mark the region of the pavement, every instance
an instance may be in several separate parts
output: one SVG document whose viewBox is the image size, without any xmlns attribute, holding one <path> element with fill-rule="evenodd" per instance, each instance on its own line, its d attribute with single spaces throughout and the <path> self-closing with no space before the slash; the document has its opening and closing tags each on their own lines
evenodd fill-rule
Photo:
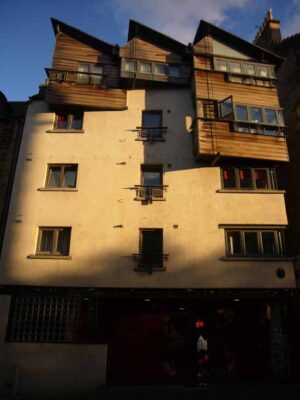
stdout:
<svg viewBox="0 0 300 400">
<path fill-rule="evenodd" d="M 195 387 L 181 386 L 123 386 L 103 388 L 94 393 L 84 394 L 40 396 L 26 396 L 6 397 L 0 396 L 0 400 L 89 400 L 122 400 L 126 399 L 135 400 L 228 400 L 258 400 L 262 399 L 271 400 L 300 400 L 300 384 L 236 384 L 232 385 L 201 384 Z"/>
</svg>

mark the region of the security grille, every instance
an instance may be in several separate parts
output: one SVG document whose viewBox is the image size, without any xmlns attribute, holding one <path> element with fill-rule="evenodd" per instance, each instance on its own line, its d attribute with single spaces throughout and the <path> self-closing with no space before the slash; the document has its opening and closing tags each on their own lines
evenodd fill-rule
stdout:
<svg viewBox="0 0 300 400">
<path fill-rule="evenodd" d="M 39 296 L 28 295 L 13 297 L 12 302 L 8 334 L 8 341 L 27 342 L 76 342 L 79 340 L 80 330 L 81 301 L 80 297 L 54 296 Z"/>
</svg>

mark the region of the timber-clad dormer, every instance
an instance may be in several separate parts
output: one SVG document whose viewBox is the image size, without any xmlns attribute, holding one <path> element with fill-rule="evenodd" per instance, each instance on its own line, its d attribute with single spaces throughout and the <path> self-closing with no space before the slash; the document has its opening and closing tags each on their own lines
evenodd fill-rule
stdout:
<svg viewBox="0 0 300 400">
<path fill-rule="evenodd" d="M 121 77 L 125 85 L 130 87 L 135 86 L 147 85 L 164 82 L 175 85 L 188 85 L 191 71 L 191 49 L 187 46 L 163 34 L 145 26 L 131 19 L 129 25 L 128 41 L 126 45 L 120 49 L 121 63 Z"/>
<path fill-rule="evenodd" d="M 194 41 L 193 52 L 196 114 L 196 120 L 194 124 L 194 150 L 197 158 L 203 158 L 216 156 L 248 158 L 275 161 L 288 161 L 288 154 L 284 129 L 284 124 L 277 94 L 275 68 L 282 62 L 281 58 L 243 40 L 204 21 L 201 21 Z"/>
<path fill-rule="evenodd" d="M 126 106 L 126 91 L 119 88 L 119 69 L 118 46 L 113 46 L 103 41 L 55 19 L 51 19 L 56 39 L 56 43 L 52 63 L 52 67 L 46 69 L 48 76 L 48 84 L 45 99 L 50 105 L 76 105 L 99 109 L 124 109 Z"/>
</svg>

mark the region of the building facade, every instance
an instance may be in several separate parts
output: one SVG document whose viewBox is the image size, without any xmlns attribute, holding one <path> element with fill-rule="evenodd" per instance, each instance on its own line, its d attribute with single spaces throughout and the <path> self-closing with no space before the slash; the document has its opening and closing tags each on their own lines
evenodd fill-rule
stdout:
<svg viewBox="0 0 300 400">
<path fill-rule="evenodd" d="M 129 24 L 128 42 L 122 47 L 110 45 L 60 21 L 52 20 L 56 40 L 51 69 L 47 69 L 48 78 L 40 95 L 32 98 L 28 108 L 7 224 L 1 262 L 1 387 L 24 393 L 42 392 L 55 393 L 92 390 L 108 384 L 150 384 L 167 383 L 186 384 L 204 381 L 245 380 L 286 380 L 289 376 L 289 304 L 294 295 L 295 279 L 292 259 L 287 256 L 285 238 L 288 225 L 284 201 L 284 191 L 278 189 L 276 176 L 278 167 L 289 161 L 283 119 L 276 88 L 276 69 L 283 59 L 204 21 L 200 22 L 193 45 L 185 45 L 134 21 Z"/>
<path fill-rule="evenodd" d="M 298 177 L 300 169 L 299 158 L 299 154 L 300 142 L 299 138 L 300 126 L 300 82 L 299 78 L 300 70 L 300 33 L 282 39 L 280 27 L 280 21 L 274 18 L 271 10 L 269 10 L 256 36 L 254 43 L 262 47 L 275 52 L 285 59 L 278 71 L 278 90 L 280 102 L 284 108 L 284 115 L 286 126 L 287 144 L 289 152 L 290 160 L 282 169 L 280 175 L 280 179 L 286 190 L 285 198 L 288 218 L 289 222 L 288 249 L 288 253 L 295 258 L 295 272 L 297 288 L 299 289 L 300 285 L 300 241 L 299 237 L 300 215 L 298 204 L 300 200 L 300 185 Z M 293 346 L 294 350 L 292 354 L 293 360 L 292 364 L 294 368 L 293 374 L 298 382 L 300 378 L 299 371 L 299 361 L 300 353 L 298 344 L 298 340 L 300 329 L 300 319 L 299 315 L 300 301 L 298 295 L 294 305 L 294 333 Z"/>
</svg>

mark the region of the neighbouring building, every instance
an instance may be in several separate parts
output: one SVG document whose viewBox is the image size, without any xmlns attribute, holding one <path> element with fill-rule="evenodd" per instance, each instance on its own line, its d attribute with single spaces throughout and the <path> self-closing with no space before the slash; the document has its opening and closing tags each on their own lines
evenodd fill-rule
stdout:
<svg viewBox="0 0 300 400">
<path fill-rule="evenodd" d="M 26 111 L 26 106 L 27 102 L 21 101 L 8 101 L 3 93 L 0 91 L 0 255 L 1 251 L 5 226 L 9 204 L 10 196 L 13 184 L 15 170 L 21 139 L 22 132 Z"/>
<path fill-rule="evenodd" d="M 290 305 L 295 295 L 295 278 L 293 260 L 287 256 L 285 236 L 288 227 L 283 190 L 277 189 L 277 169 L 289 162 L 284 123 L 276 86 L 276 71 L 282 62 L 282 58 L 204 21 L 200 22 L 193 45 L 186 45 L 134 21 L 129 22 L 128 42 L 123 46 L 114 46 L 53 18 L 55 46 L 51 68 L 47 69 L 48 78 L 39 95 L 31 98 L 28 108 L 5 235 L 0 274 L 1 293 L 0 370 L 1 389 L 14 388 L 15 393 L 56 393 L 94 390 L 104 385 L 123 384 L 189 384 L 204 381 L 286 381 L 290 375 L 289 349 Z"/>
<path fill-rule="evenodd" d="M 288 253 L 295 258 L 295 270 L 297 287 L 299 290 L 300 284 L 300 213 L 299 207 L 300 201 L 300 181 L 298 177 L 300 172 L 300 160 L 299 156 L 300 152 L 300 32 L 288 37 L 282 39 L 280 27 L 280 21 L 274 18 L 271 10 L 269 10 L 255 38 L 254 43 L 262 47 L 275 52 L 284 58 L 277 75 L 278 79 L 277 84 L 280 102 L 284 110 L 284 117 L 286 125 L 286 132 L 290 161 L 282 168 L 281 177 L 282 184 L 286 189 L 286 207 L 289 224 L 288 241 Z M 300 366 L 299 362 L 300 354 L 300 350 L 298 344 L 298 340 L 300 332 L 300 301 L 298 296 L 295 306 L 294 319 L 295 326 L 294 331 L 294 344 L 292 353 L 295 379 L 300 380 Z"/>
</svg>

